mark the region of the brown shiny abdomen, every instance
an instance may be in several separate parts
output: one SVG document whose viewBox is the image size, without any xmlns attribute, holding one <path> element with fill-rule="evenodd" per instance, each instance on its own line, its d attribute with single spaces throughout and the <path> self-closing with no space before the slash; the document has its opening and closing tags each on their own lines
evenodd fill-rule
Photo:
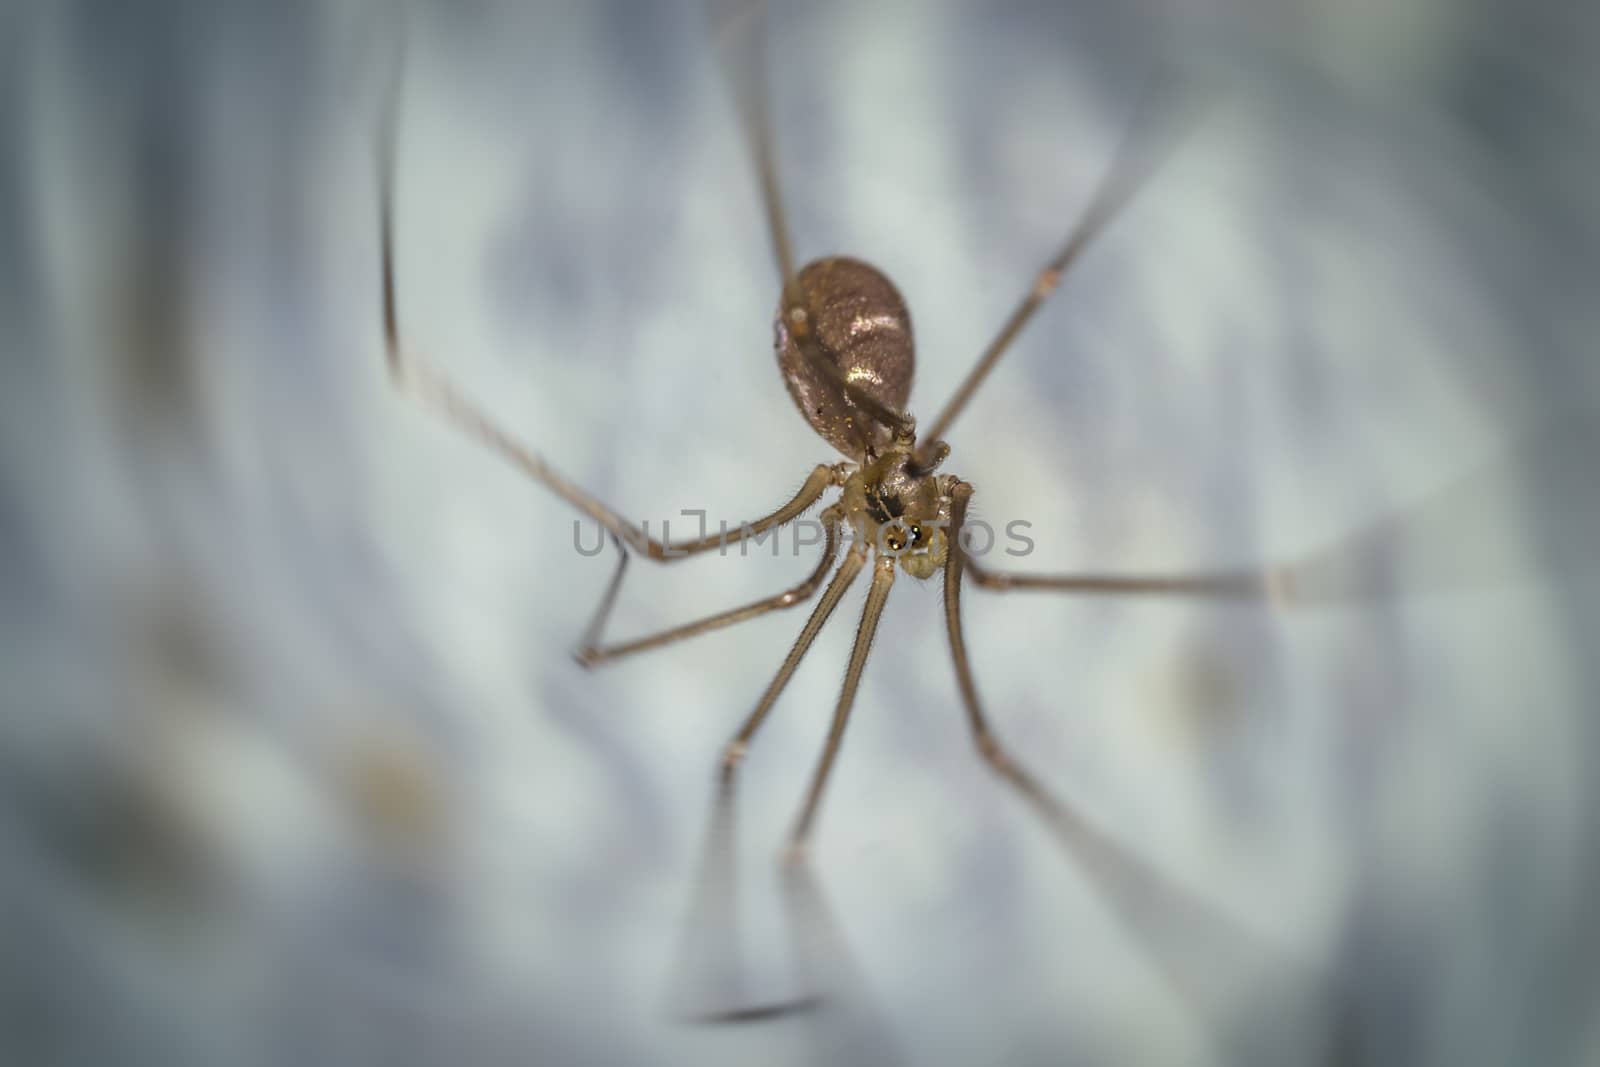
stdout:
<svg viewBox="0 0 1600 1067">
<path fill-rule="evenodd" d="M 885 275 L 861 261 L 842 256 L 815 260 L 800 271 L 799 280 L 813 327 L 821 344 L 822 358 L 833 360 L 845 379 L 894 411 L 904 411 L 915 370 L 910 318 L 902 297 Z M 893 436 L 889 428 L 860 409 L 829 376 L 810 362 L 792 337 L 781 305 L 776 323 L 776 355 L 790 394 L 813 429 L 847 457 L 860 460 L 868 446 L 880 454 Z"/>
</svg>

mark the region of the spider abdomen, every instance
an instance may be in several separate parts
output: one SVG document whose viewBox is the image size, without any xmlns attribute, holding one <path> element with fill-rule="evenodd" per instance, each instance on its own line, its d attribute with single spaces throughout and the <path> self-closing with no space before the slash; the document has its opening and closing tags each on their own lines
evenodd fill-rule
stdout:
<svg viewBox="0 0 1600 1067">
<path fill-rule="evenodd" d="M 884 274 L 862 261 L 847 257 L 828 257 L 810 263 L 799 272 L 799 283 L 811 327 L 820 345 L 823 358 L 833 361 L 844 380 L 895 412 L 905 410 L 915 369 L 910 315 L 898 290 Z M 864 413 L 832 377 L 808 360 L 793 335 L 781 305 L 776 323 L 776 355 L 790 394 L 813 429 L 847 457 L 860 460 L 868 449 L 880 454 L 892 438 L 892 429 Z"/>
</svg>

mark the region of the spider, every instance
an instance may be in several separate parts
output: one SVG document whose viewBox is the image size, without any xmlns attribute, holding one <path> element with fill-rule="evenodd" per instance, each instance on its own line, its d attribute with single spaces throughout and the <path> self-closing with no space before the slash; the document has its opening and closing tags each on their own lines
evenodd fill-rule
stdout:
<svg viewBox="0 0 1600 1067">
<path fill-rule="evenodd" d="M 716 25 L 760 193 L 780 287 L 774 342 L 777 366 L 802 418 L 843 459 L 817 463 L 793 497 L 758 520 L 688 541 L 653 538 L 506 432 L 440 373 L 407 351 L 399 320 L 394 243 L 394 161 L 398 122 L 398 63 L 380 120 L 377 155 L 382 324 L 388 370 L 392 381 L 604 528 L 618 551 L 618 563 L 576 648 L 576 661 L 588 669 L 816 600 L 810 614 L 757 703 L 722 749 L 718 770 L 718 814 L 731 809 L 741 764 L 776 702 L 845 594 L 866 572 L 869 588 L 823 748 L 788 837 L 786 867 L 800 876 L 826 788 L 844 737 L 885 604 L 896 582 L 942 576 L 944 621 L 955 678 L 974 748 L 986 765 L 1036 812 L 1070 851 L 1086 862 L 1120 905 L 1192 926 L 1229 925 L 1082 820 L 1017 761 L 996 734 L 984 709 L 964 639 L 961 597 L 966 582 L 1000 594 L 1029 591 L 1287 600 L 1310 594 L 1321 572 L 1313 564 L 1178 575 L 1042 574 L 992 570 L 978 563 L 967 539 L 967 515 L 976 487 L 943 468 L 951 453 L 945 435 L 1084 251 L 1151 175 L 1175 135 L 1170 93 L 1147 90 L 1124 141 L 1082 215 L 925 431 L 906 410 L 916 366 L 910 316 L 898 289 L 881 271 L 856 258 L 831 255 L 795 268 L 764 84 L 738 67 L 763 24 L 763 6 L 752 2 Z M 641 637 L 607 643 L 605 628 L 634 554 L 662 566 L 755 538 L 792 523 L 823 501 L 821 556 L 804 580 L 771 596 Z M 795 1004 L 711 1012 L 723 1022 L 762 1018 Z M 708 870 L 727 826 L 714 815 Z"/>
</svg>

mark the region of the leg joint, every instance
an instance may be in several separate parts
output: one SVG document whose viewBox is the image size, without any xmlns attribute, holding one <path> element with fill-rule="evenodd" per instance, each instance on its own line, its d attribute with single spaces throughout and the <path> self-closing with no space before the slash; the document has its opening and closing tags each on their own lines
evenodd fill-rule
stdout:
<svg viewBox="0 0 1600 1067">
<path fill-rule="evenodd" d="M 975 732 L 974 740 L 982 758 L 995 772 L 1008 775 L 1012 769 L 1011 759 L 994 736 L 986 728 Z"/>
</svg>

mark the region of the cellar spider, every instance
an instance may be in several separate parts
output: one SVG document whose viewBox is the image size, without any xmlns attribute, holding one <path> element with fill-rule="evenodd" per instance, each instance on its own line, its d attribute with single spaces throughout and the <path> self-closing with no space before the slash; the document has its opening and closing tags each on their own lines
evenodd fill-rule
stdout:
<svg viewBox="0 0 1600 1067">
<path fill-rule="evenodd" d="M 756 1 L 718 19 L 718 44 L 740 112 L 741 131 L 753 163 L 780 288 L 775 330 L 777 366 L 801 416 L 844 459 L 816 464 L 793 497 L 756 521 L 695 539 L 671 542 L 650 536 L 507 433 L 437 371 L 408 352 L 400 325 L 393 232 L 399 65 L 387 91 L 378 142 L 382 322 L 388 372 L 395 383 L 600 525 L 618 549 L 618 562 L 574 654 L 582 667 L 592 668 L 816 600 L 815 604 L 767 687 L 721 752 L 714 815 L 703 880 L 728 877 L 727 823 L 744 757 L 803 658 L 847 592 L 866 573 L 868 590 L 824 745 L 789 834 L 785 860 L 791 887 L 812 895 L 805 857 L 885 605 L 897 580 L 942 577 L 944 622 L 955 680 L 973 746 L 982 761 L 1042 819 L 1070 853 L 1083 862 L 1113 902 L 1145 921 L 1208 929 L 1236 943 L 1236 929 L 1086 823 L 1017 761 L 995 733 L 983 706 L 963 632 L 962 593 L 967 583 L 998 594 L 1045 592 L 1301 602 L 1321 598 L 1333 553 L 1288 565 L 1192 574 L 1044 574 L 993 570 L 977 562 L 963 538 L 974 485 L 942 469 L 951 452 L 944 437 L 1074 263 L 1149 177 L 1174 134 L 1161 92 L 1147 93 L 1128 134 L 1087 207 L 953 394 L 922 430 L 906 409 L 915 367 L 909 312 L 891 280 L 861 260 L 831 255 L 795 268 L 764 81 L 739 65 L 753 56 L 764 22 L 764 7 Z M 608 642 L 605 628 L 634 554 L 663 566 L 753 538 L 794 522 L 824 500 L 820 558 L 802 581 L 771 596 L 636 638 Z M 809 1003 L 810 998 L 772 1005 L 743 1005 L 702 1015 L 722 1022 L 766 1018 Z"/>
</svg>

